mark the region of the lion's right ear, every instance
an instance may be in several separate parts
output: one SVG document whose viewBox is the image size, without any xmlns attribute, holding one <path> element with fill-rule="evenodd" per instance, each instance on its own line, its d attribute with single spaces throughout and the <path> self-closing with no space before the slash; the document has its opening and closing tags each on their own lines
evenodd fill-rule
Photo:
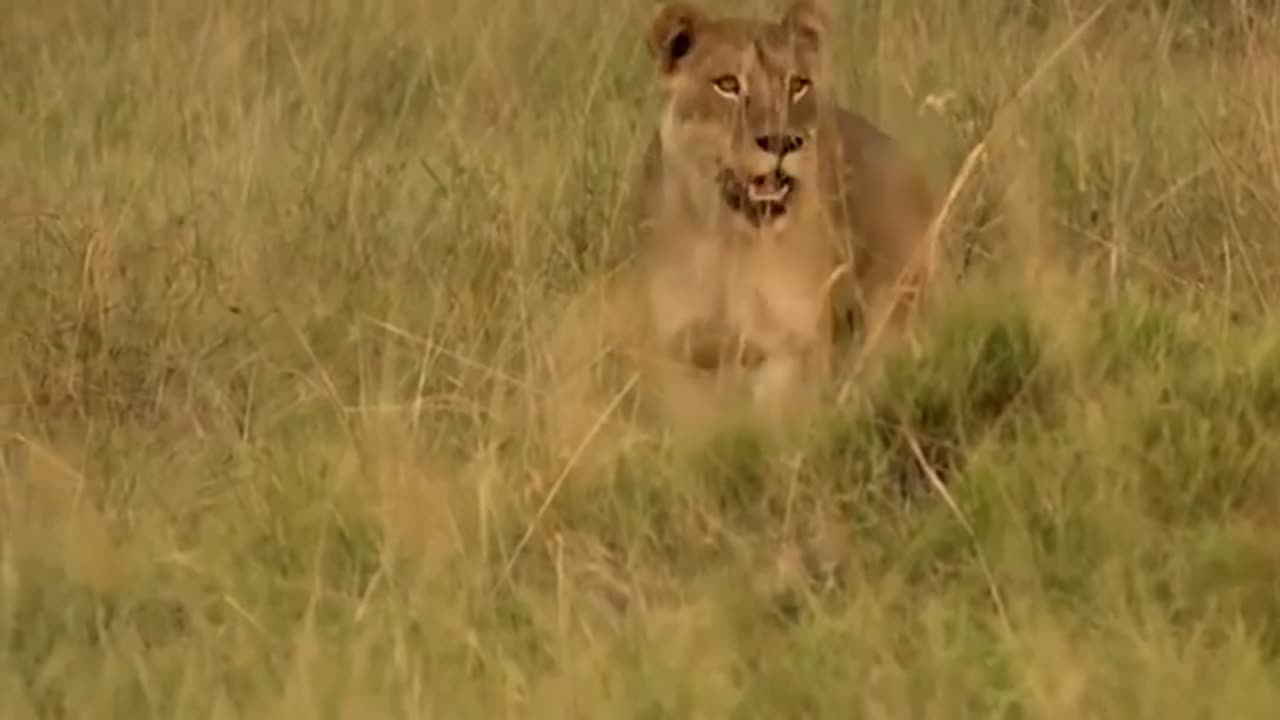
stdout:
<svg viewBox="0 0 1280 720">
<path fill-rule="evenodd" d="M 702 12 L 688 4 L 679 0 L 673 0 L 663 4 L 656 14 L 650 30 L 648 45 L 650 51 L 657 61 L 663 74 L 670 74 L 675 70 L 680 62 L 692 51 L 705 17 Z"/>
</svg>

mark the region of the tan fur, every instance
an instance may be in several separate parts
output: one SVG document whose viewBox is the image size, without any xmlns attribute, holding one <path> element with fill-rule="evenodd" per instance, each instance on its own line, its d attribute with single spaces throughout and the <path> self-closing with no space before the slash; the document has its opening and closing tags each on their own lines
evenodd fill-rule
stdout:
<svg viewBox="0 0 1280 720">
<path fill-rule="evenodd" d="M 827 16 L 814 0 L 797 0 L 775 21 L 710 16 L 686 2 L 667 2 L 656 14 L 647 39 L 665 93 L 659 127 L 646 152 L 637 190 L 642 235 L 642 268 L 652 332 L 667 361 L 667 380 L 679 384 L 676 394 L 714 385 L 727 378 L 747 378 L 751 404 L 772 407 L 807 395 L 832 369 L 833 352 L 876 324 L 899 327 L 914 303 L 894 285 L 921 286 L 933 265 L 919 250 L 934 204 L 921 174 L 891 139 L 863 117 L 840 108 L 829 99 L 825 57 Z M 786 205 L 782 217 L 756 222 L 750 215 Z M 705 397 L 687 401 L 700 407 Z"/>
</svg>

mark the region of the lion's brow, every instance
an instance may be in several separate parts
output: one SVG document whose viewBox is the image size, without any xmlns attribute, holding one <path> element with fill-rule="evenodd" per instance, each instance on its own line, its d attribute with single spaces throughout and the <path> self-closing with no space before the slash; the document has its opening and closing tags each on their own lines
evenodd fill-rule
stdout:
<svg viewBox="0 0 1280 720">
<path fill-rule="evenodd" d="M 784 54 L 774 49 L 767 47 L 767 41 L 761 37 L 752 41 L 752 49 L 761 68 L 770 75 L 781 75 L 786 73 L 788 69 Z"/>
</svg>

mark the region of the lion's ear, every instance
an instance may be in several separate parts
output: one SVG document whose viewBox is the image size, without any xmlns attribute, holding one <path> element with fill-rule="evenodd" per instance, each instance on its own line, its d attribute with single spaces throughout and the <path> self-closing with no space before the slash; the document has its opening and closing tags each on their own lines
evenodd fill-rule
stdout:
<svg viewBox="0 0 1280 720">
<path fill-rule="evenodd" d="M 662 5 L 658 11 L 651 26 L 648 45 L 650 51 L 658 62 L 662 73 L 667 74 L 674 72 L 678 65 L 692 50 L 705 19 L 702 12 L 688 4 L 679 0 L 673 0 Z"/>
<path fill-rule="evenodd" d="M 785 27 L 789 28 L 816 46 L 820 46 L 827 32 L 829 21 L 829 15 L 825 2 L 821 0 L 794 0 L 783 16 L 781 22 Z"/>
</svg>

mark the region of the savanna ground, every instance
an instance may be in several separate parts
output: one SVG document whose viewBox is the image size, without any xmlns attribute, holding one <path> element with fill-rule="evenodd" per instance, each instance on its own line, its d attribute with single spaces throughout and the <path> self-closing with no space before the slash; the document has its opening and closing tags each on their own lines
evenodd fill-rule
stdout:
<svg viewBox="0 0 1280 720">
<path fill-rule="evenodd" d="M 987 141 L 943 232 L 957 289 L 927 317 L 919 349 L 892 360 L 888 376 L 778 434 L 740 427 L 690 441 L 632 419 L 627 373 L 601 351 L 591 286 L 628 248 L 620 211 L 626 171 L 650 129 L 657 85 L 642 43 L 650 2 L 402 0 L 383 2 L 16 2 L 0 25 L 0 717 L 768 717 L 1264 718 L 1280 716 L 1280 444 L 1267 441 L 1280 420 L 1280 335 L 1270 323 L 1280 281 L 1280 15 L 1266 4 L 1120 0 L 1072 40 L 1099 0 L 846 2 L 836 12 L 838 95 L 894 130 L 927 164 L 941 195 L 974 145 Z M 1040 67 L 1044 70 L 1016 105 L 1007 102 Z"/>
</svg>

